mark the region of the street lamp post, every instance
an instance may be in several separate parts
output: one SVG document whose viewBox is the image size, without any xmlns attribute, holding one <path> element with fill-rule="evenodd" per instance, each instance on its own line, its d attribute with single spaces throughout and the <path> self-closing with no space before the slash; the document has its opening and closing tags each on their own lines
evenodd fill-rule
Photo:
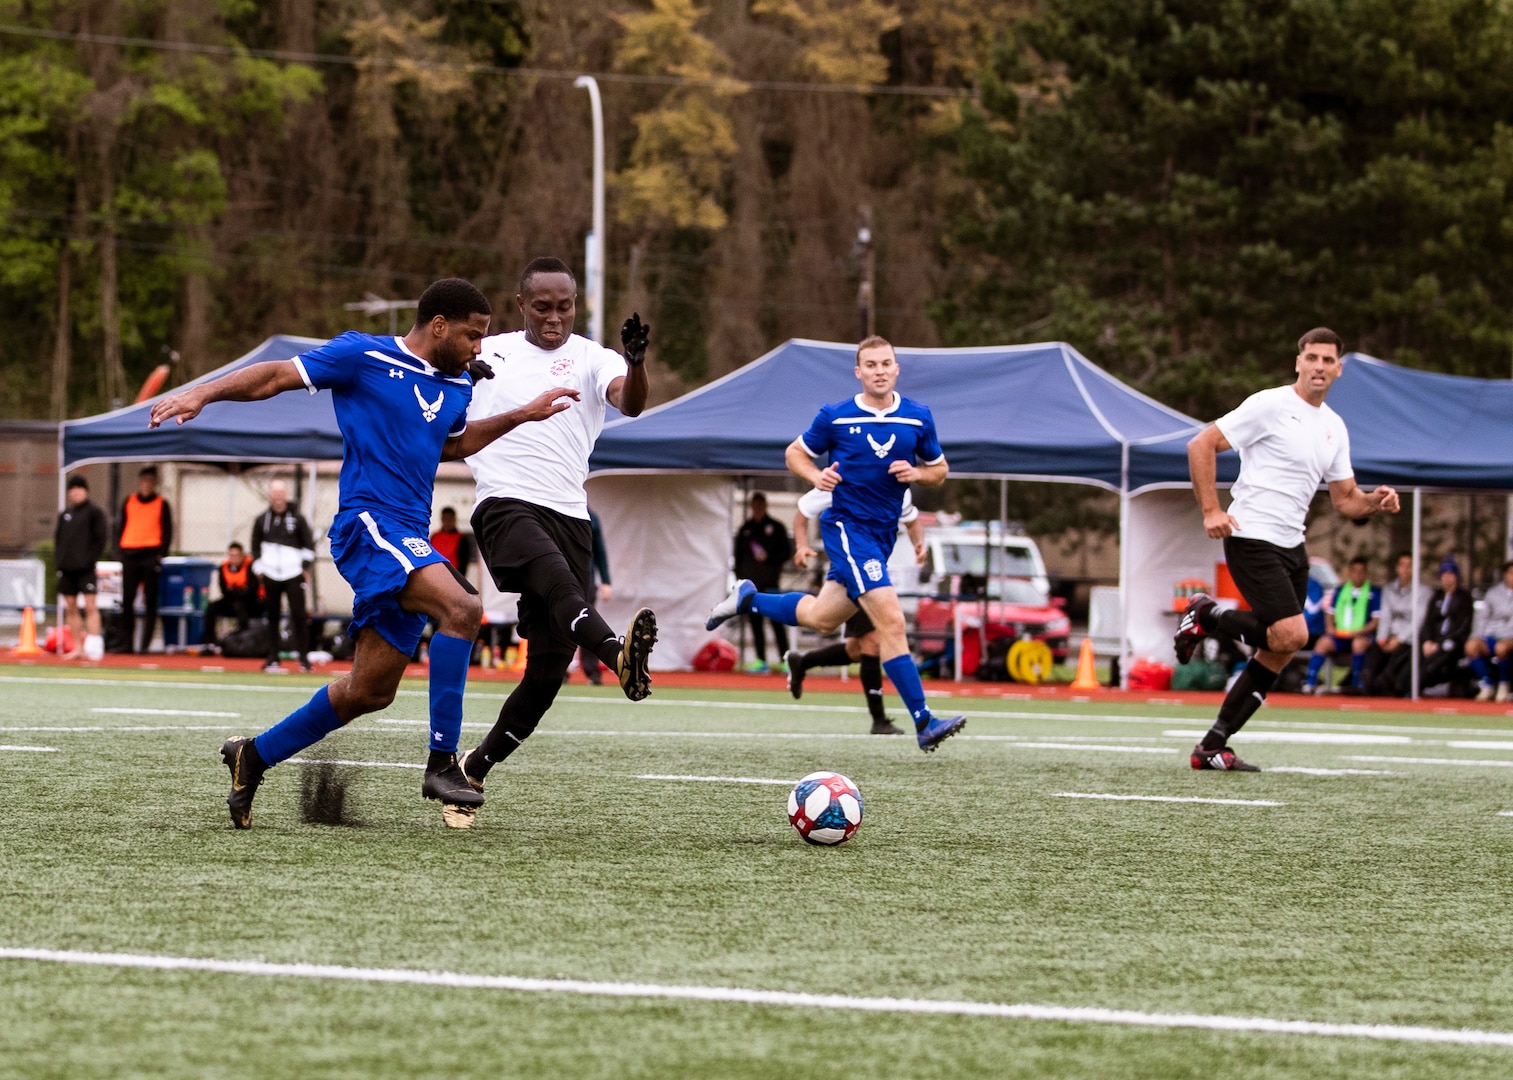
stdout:
<svg viewBox="0 0 1513 1080">
<path fill-rule="evenodd" d="M 592 226 L 586 245 L 586 271 L 589 312 L 589 337 L 597 343 L 604 344 L 605 272 L 604 245 L 605 241 L 604 148 L 602 102 L 599 87 L 594 77 L 586 75 L 577 78 L 574 83 L 575 88 L 586 88 L 589 93 L 591 105 L 593 140 L 593 171 Z"/>
</svg>

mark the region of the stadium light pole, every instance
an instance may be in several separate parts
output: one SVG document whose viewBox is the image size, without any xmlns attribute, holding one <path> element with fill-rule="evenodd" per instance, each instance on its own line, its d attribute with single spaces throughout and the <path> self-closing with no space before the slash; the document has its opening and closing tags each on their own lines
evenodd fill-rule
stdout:
<svg viewBox="0 0 1513 1080">
<path fill-rule="evenodd" d="M 605 270 L 604 247 L 605 240 L 604 145 L 602 103 L 599 87 L 594 76 L 584 75 L 575 79 L 574 88 L 585 88 L 589 93 L 591 106 L 593 141 L 593 169 L 592 224 L 586 245 L 586 271 L 589 312 L 589 338 L 600 344 L 604 344 Z"/>
</svg>

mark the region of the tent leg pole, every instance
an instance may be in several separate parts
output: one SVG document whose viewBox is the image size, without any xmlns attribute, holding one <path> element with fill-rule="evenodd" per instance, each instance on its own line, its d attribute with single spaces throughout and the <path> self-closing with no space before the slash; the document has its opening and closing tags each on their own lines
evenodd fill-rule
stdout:
<svg viewBox="0 0 1513 1080">
<path fill-rule="evenodd" d="M 1416 609 L 1416 600 L 1420 587 L 1422 504 L 1422 489 L 1415 488 L 1413 494 L 1412 534 L 1413 570 L 1410 598 L 1411 610 Z M 1413 628 L 1411 641 L 1410 680 L 1410 699 L 1416 701 L 1420 698 L 1419 687 L 1420 663 L 1419 620 L 1416 616 L 1413 620 Z"/>
</svg>

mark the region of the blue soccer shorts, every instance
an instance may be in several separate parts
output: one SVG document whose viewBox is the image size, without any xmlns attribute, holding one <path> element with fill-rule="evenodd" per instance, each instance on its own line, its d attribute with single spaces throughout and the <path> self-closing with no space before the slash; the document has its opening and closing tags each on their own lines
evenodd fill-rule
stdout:
<svg viewBox="0 0 1513 1080">
<path fill-rule="evenodd" d="M 841 520 L 828 513 L 821 516 L 821 532 L 825 551 L 830 560 L 830 568 L 826 578 L 840 582 L 846 589 L 848 598 L 855 602 L 861 594 L 879 588 L 893 586 L 888 573 L 888 560 L 895 546 L 897 531 L 896 523 L 882 528 Z"/>
<path fill-rule="evenodd" d="M 406 657 L 414 654 L 428 620 L 426 615 L 406 611 L 399 605 L 399 595 L 411 573 L 424 566 L 448 561 L 432 548 L 424 529 L 417 530 L 371 510 L 341 511 L 333 521 L 329 534 L 332 554 L 338 570 L 354 591 L 353 617 L 348 631 L 353 640 L 364 627 L 371 628 Z"/>
</svg>

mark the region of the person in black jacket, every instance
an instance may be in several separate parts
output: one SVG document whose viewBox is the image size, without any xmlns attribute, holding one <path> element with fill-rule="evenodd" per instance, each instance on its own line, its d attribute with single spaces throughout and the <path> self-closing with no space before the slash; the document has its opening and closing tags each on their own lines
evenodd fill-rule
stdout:
<svg viewBox="0 0 1513 1080">
<path fill-rule="evenodd" d="M 308 521 L 289 505 L 287 484 L 277 479 L 269 487 L 270 507 L 254 521 L 251 537 L 252 570 L 261 577 L 271 635 L 269 654 L 263 671 L 279 673 L 280 621 L 283 597 L 288 597 L 292 636 L 302 672 L 311 670 L 307 655 L 307 625 L 304 586 L 314 558 L 312 533 Z"/>
<path fill-rule="evenodd" d="M 778 592 L 783 565 L 792 553 L 788 531 L 783 524 L 769 515 L 766 496 L 759 491 L 750 497 L 750 516 L 740 527 L 735 537 L 734 548 L 735 575 L 739 579 L 749 579 L 760 592 Z M 748 613 L 756 659 L 755 671 L 767 672 L 764 624 L 770 621 L 779 659 L 789 651 L 787 629 L 782 623 L 765 619 L 754 610 Z"/>
<path fill-rule="evenodd" d="M 87 480 L 78 474 L 67 482 L 67 507 L 59 514 L 55 528 L 54 551 L 58 595 L 65 600 L 66 623 L 72 634 L 74 647 L 65 653 L 61 640 L 58 647 L 63 659 L 75 659 L 82 655 L 98 660 L 103 654 L 103 640 L 97 602 L 96 564 L 104 553 L 109 539 L 109 526 L 103 511 L 90 501 Z M 82 595 L 84 602 L 84 615 L 80 614 L 79 599 Z"/>
<path fill-rule="evenodd" d="M 1470 593 L 1461 587 L 1459 566 L 1453 556 L 1446 556 L 1439 567 L 1440 588 L 1432 594 L 1419 634 L 1423 659 L 1420 674 L 1420 690 L 1451 680 L 1464 654 L 1465 645 L 1472 628 L 1474 616 L 1474 601 Z"/>
</svg>

